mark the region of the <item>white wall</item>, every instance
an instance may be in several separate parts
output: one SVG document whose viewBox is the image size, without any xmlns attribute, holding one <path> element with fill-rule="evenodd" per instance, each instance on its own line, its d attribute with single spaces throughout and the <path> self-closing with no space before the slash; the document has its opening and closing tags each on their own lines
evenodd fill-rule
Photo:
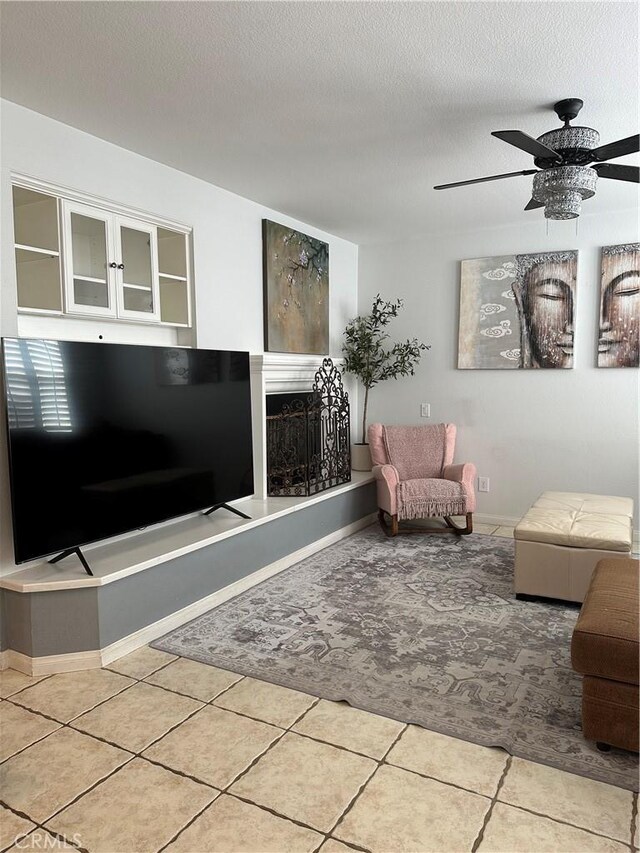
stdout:
<svg viewBox="0 0 640 853">
<path fill-rule="evenodd" d="M 263 353 L 263 295 L 261 219 L 268 218 L 299 229 L 330 244 L 330 355 L 340 356 L 342 331 L 347 321 L 357 313 L 358 246 L 186 174 L 116 146 L 7 101 L 0 101 L 1 140 L 0 281 L 0 334 L 16 335 L 16 298 L 10 178 L 11 170 L 143 210 L 193 226 L 197 346 L 206 348 L 241 349 Z M 0 448 L 0 513 L 2 517 L 0 541 L 0 569 L 12 564 L 5 449 Z M 130 341 L 136 341 L 136 327 L 131 325 Z M 55 497 L 55 487 L 50 496 L 43 495 L 43 512 L 48 497 Z"/>
<path fill-rule="evenodd" d="M 267 218 L 298 228 L 329 243 L 331 292 L 330 311 L 331 355 L 339 355 L 342 329 L 356 309 L 358 246 L 186 174 L 116 146 L 7 101 L 0 101 L 1 130 L 2 260 L 1 333 L 14 333 L 15 291 L 10 182 L 10 170 L 93 194 L 194 226 L 194 266 L 197 312 L 197 342 L 199 347 L 245 349 L 257 354 L 263 351 L 262 245 L 261 220 Z"/>
<path fill-rule="evenodd" d="M 456 460 L 475 462 L 479 475 L 490 477 L 491 492 L 478 495 L 478 513 L 511 518 L 520 516 L 541 491 L 549 489 L 633 496 L 638 502 L 638 371 L 634 369 L 596 369 L 599 294 L 599 246 L 638 240 L 637 211 L 618 212 L 599 217 L 584 215 L 577 222 L 549 222 L 549 235 L 541 211 L 529 213 L 532 222 L 500 228 L 424 236 L 422 240 L 360 248 L 359 312 L 367 312 L 377 291 L 386 299 L 405 298 L 405 309 L 388 329 L 395 340 L 415 335 L 431 345 L 414 377 L 380 384 L 371 392 L 369 422 L 412 423 L 455 422 L 459 429 Z M 460 259 L 575 248 L 579 249 L 575 365 L 573 370 L 457 370 Z M 431 402 L 431 421 L 419 418 L 419 402 Z"/>
</svg>

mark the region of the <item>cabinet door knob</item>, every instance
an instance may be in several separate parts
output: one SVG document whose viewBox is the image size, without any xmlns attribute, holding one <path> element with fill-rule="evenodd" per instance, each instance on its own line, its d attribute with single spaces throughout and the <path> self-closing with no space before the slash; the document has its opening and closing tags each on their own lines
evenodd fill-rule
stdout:
<svg viewBox="0 0 640 853">
<path fill-rule="evenodd" d="M 117 266 L 116 262 L 111 262 L 109 265 L 110 268 L 116 268 Z"/>
<path fill-rule="evenodd" d="M 122 270 L 123 268 L 124 270 L 124 265 L 125 264 L 121 263 L 117 265 L 117 268 Z"/>
</svg>

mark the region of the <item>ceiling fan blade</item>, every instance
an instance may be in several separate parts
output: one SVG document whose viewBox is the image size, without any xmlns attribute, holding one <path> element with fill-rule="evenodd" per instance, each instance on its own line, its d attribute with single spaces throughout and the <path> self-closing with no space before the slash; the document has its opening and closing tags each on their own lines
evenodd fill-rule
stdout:
<svg viewBox="0 0 640 853">
<path fill-rule="evenodd" d="M 629 154 L 638 152 L 640 149 L 640 135 L 639 134 L 615 141 L 592 150 L 591 153 L 592 158 L 597 161 L 605 161 Z"/>
<path fill-rule="evenodd" d="M 434 186 L 435 190 L 447 189 L 449 188 L 474 184 L 498 180 L 514 176 L 518 176 L 534 174 L 539 170 L 536 169 L 507 173 L 463 181 Z"/>
<path fill-rule="evenodd" d="M 522 131 L 517 130 L 493 131 L 492 135 L 532 155 L 537 158 L 551 158 L 560 162 L 561 158 L 555 151 Z"/>
<path fill-rule="evenodd" d="M 598 177 L 640 183 L 640 167 L 636 166 L 604 163 L 592 165 L 591 168 L 598 173 Z"/>
<path fill-rule="evenodd" d="M 527 211 L 537 209 L 545 206 L 543 202 L 538 201 L 532 198 L 525 207 L 524 210 Z"/>
</svg>

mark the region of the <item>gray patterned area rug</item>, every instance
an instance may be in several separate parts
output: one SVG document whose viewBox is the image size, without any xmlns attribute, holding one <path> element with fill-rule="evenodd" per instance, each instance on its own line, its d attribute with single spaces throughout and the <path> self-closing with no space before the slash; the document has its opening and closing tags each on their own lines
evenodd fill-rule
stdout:
<svg viewBox="0 0 640 853">
<path fill-rule="evenodd" d="M 575 605 L 516 601 L 512 589 L 514 545 L 511 539 L 479 535 L 464 537 L 407 536 L 389 539 L 374 525 L 310 557 L 154 642 L 155 648 L 350 705 L 483 745 L 502 747 L 511 754 L 633 790 L 637 789 L 637 756 L 616 749 L 604 754 L 583 739 L 581 731 L 581 678 L 570 669 L 570 639 L 580 609 Z"/>
</svg>

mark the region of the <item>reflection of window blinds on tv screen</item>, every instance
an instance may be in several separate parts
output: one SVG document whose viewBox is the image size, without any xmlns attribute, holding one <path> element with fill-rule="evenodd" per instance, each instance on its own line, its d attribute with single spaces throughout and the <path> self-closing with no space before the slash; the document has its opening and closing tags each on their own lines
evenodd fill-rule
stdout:
<svg viewBox="0 0 640 853">
<path fill-rule="evenodd" d="M 4 381 L 7 411 L 15 557 L 17 563 L 47 555 L 253 494 L 252 438 L 248 352 L 241 352 L 7 338 L 3 339 Z"/>
</svg>

